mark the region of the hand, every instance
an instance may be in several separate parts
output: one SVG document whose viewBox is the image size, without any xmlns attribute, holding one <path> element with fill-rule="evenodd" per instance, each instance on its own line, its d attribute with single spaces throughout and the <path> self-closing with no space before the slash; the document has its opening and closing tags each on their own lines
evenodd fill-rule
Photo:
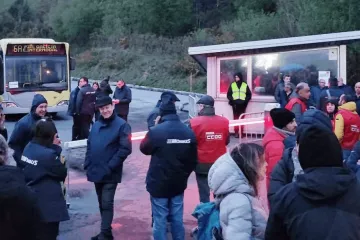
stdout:
<svg viewBox="0 0 360 240">
<path fill-rule="evenodd" d="M 360 160 L 358 160 L 357 163 L 357 165 L 360 165 Z"/>
<path fill-rule="evenodd" d="M 53 144 L 60 146 L 61 146 L 61 142 L 60 138 L 59 138 L 57 133 L 54 135 Z"/>
<path fill-rule="evenodd" d="M 117 104 L 121 101 L 120 100 L 116 99 L 113 99 L 113 103 Z"/>
<path fill-rule="evenodd" d="M 158 124 L 161 118 L 161 116 L 158 116 L 154 121 L 156 126 Z"/>
<path fill-rule="evenodd" d="M 5 128 L 5 114 L 2 114 L 0 118 L 0 128 L 3 129 Z"/>
</svg>

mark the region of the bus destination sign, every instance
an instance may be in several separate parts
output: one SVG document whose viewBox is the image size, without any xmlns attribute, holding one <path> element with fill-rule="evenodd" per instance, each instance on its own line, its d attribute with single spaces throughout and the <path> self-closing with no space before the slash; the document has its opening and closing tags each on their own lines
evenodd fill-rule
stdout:
<svg viewBox="0 0 360 240">
<path fill-rule="evenodd" d="M 13 55 L 11 56 L 20 55 L 66 55 L 66 51 L 65 44 L 8 44 L 7 51 L 7 55 Z"/>
</svg>

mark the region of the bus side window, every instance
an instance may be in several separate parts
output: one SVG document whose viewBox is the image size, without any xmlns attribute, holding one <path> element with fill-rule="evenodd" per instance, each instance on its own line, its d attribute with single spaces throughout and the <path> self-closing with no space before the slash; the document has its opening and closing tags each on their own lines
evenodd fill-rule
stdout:
<svg viewBox="0 0 360 240">
<path fill-rule="evenodd" d="M 4 57 L 0 56 L 0 94 L 1 96 L 4 92 L 4 85 L 5 87 L 4 78 L 4 67 L 3 58 Z M 2 54 L 2 52 L 0 52 L 1 56 Z"/>
</svg>

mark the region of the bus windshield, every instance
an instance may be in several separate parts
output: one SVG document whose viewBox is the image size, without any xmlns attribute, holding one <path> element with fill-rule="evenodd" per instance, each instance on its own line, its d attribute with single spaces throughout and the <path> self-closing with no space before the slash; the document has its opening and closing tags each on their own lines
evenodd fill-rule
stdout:
<svg viewBox="0 0 360 240">
<path fill-rule="evenodd" d="M 6 89 L 9 91 L 36 91 L 40 90 L 51 91 L 58 91 L 67 90 L 68 86 L 67 69 L 67 60 L 66 56 L 7 56 L 5 59 L 5 67 Z"/>
</svg>

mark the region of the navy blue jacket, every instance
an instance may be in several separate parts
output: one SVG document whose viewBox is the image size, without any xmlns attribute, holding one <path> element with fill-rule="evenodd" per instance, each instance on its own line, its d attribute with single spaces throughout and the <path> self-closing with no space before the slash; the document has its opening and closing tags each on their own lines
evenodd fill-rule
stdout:
<svg viewBox="0 0 360 240">
<path fill-rule="evenodd" d="M 11 166 L 0 166 L 0 205 L 2 210 L 0 212 L 0 219 L 1 239 L 8 240 L 19 240 L 23 239 L 36 240 L 37 225 L 40 223 L 41 219 L 39 210 L 37 206 L 37 199 L 35 193 L 30 190 L 26 185 L 24 174 L 19 168 Z"/>
<path fill-rule="evenodd" d="M 321 95 L 322 92 L 328 90 L 328 87 L 324 87 L 322 90 L 319 86 L 311 86 L 310 88 L 311 94 L 310 98 L 313 103 L 315 107 L 319 109 L 320 105 L 320 101 Z"/>
<path fill-rule="evenodd" d="M 155 120 L 159 115 L 160 117 L 160 107 L 161 101 L 160 99 L 157 103 L 156 107 L 151 111 L 147 119 L 148 129 L 149 129 L 155 125 Z"/>
<path fill-rule="evenodd" d="M 325 111 L 325 105 L 326 107 L 325 103 L 328 98 L 327 89 L 325 90 L 323 90 L 320 95 L 320 106 L 319 104 L 318 109 Z M 339 99 L 342 94 L 344 94 L 344 91 L 338 87 L 331 87 L 328 89 L 331 97 L 335 97 Z"/>
<path fill-rule="evenodd" d="M 61 147 L 56 145 L 52 145 L 48 147 L 39 144 L 36 140 L 32 140 L 25 148 L 21 160 L 25 165 L 23 170 L 27 184 L 37 195 L 38 199 L 38 206 L 41 212 L 43 222 L 59 222 L 69 220 L 69 215 L 60 182 L 64 182 L 67 175 L 67 168 L 60 162 Z"/>
<path fill-rule="evenodd" d="M 354 95 L 355 93 L 354 88 L 348 85 L 347 85 L 343 84 L 345 85 L 339 86 L 339 90 L 340 88 L 343 92 L 344 90 L 344 94 L 349 95 Z"/>
<path fill-rule="evenodd" d="M 33 128 L 36 122 L 42 118 L 35 113 L 36 108 L 41 104 L 46 102 L 46 100 L 41 94 L 35 95 L 32 103 L 31 112 L 20 119 L 16 124 L 13 131 L 9 141 L 9 147 L 14 150 L 14 158 L 17 163 L 17 166 L 21 168 L 23 167 L 23 163 L 20 160 L 24 149 L 26 145 L 30 142 L 33 137 Z"/>
<path fill-rule="evenodd" d="M 76 87 L 72 92 L 71 90 L 70 96 L 68 108 L 68 115 L 73 116 L 75 113 L 76 115 L 76 104 L 77 96 L 79 92 L 80 88 L 78 87 Z"/>
<path fill-rule="evenodd" d="M 150 129 L 146 136 L 142 141 L 140 147 L 141 152 L 146 155 L 151 155 L 151 160 L 146 179 L 147 190 L 153 198 L 171 198 L 183 193 L 187 187 L 188 178 L 197 165 L 197 147 L 195 135 L 193 131 L 180 121 L 179 117 L 175 114 L 162 116 L 162 123 L 157 125 Z"/>
<path fill-rule="evenodd" d="M 122 178 L 123 163 L 132 152 L 131 131 L 131 126 L 114 113 L 109 119 L 104 119 L 101 115 L 98 121 L 95 122 L 91 130 L 87 143 L 87 149 L 84 167 L 87 171 L 87 177 L 88 181 L 98 183 L 120 183 Z"/>
<path fill-rule="evenodd" d="M 360 97 L 357 97 L 355 94 L 354 96 L 356 104 L 356 110 L 359 116 L 360 116 Z"/>
<path fill-rule="evenodd" d="M 348 158 L 345 163 L 356 175 L 360 182 L 360 165 L 357 164 L 358 160 L 360 160 L 360 141 L 358 141 L 355 145 L 353 150 Z"/>
<path fill-rule="evenodd" d="M 117 99 L 120 100 L 120 103 L 115 105 L 115 111 L 117 114 L 124 115 L 128 115 L 129 111 L 129 105 L 132 100 L 132 96 L 131 89 L 125 85 L 121 88 L 116 87 L 113 97 L 113 99 Z"/>
<path fill-rule="evenodd" d="M 326 239 L 330 240 L 345 239 L 360 239 L 360 233 L 359 229 L 360 223 L 360 184 L 352 171 L 348 168 L 330 167 L 314 168 L 306 169 L 304 174 L 298 175 L 296 181 L 289 184 L 284 187 L 274 196 L 268 221 L 266 230 L 265 239 L 270 240 L 313 240 Z"/>
<path fill-rule="evenodd" d="M 80 89 L 77 95 L 76 102 L 76 113 L 84 115 L 93 116 L 95 112 L 95 108 L 96 94 L 95 90 L 88 84 L 87 84 L 80 88 Z"/>
</svg>

